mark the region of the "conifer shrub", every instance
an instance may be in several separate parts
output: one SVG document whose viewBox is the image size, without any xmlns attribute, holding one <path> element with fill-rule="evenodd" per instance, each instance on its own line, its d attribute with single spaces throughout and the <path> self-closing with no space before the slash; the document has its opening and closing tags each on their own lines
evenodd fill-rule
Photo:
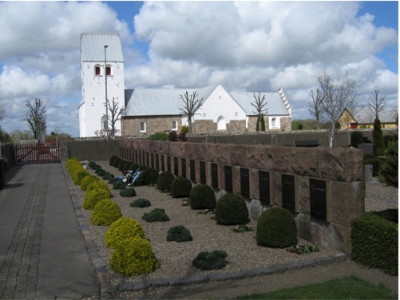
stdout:
<svg viewBox="0 0 400 300">
<path fill-rule="evenodd" d="M 214 270 L 221 269 L 225 267 L 227 263 L 225 259 L 228 256 L 226 252 L 222 250 L 214 250 L 216 251 L 208 252 L 209 251 L 200 252 L 197 256 L 192 262 L 192 265 L 197 268 L 203 270 Z"/>
<path fill-rule="evenodd" d="M 125 197 L 132 197 L 136 196 L 136 192 L 134 188 L 132 187 L 128 188 L 126 188 L 122 190 L 120 190 L 120 196 Z"/>
<path fill-rule="evenodd" d="M 113 174 L 105 174 L 107 175 L 103 176 L 103 180 L 104 180 L 108 182 L 110 182 L 108 181 L 115 178 Z"/>
<path fill-rule="evenodd" d="M 174 175 L 170 172 L 166 171 L 167 172 L 162 172 L 162 173 L 158 175 L 157 184 L 157 188 L 162 191 L 170 190 L 171 184 L 174 179 Z"/>
<path fill-rule="evenodd" d="M 85 194 L 83 205 L 82 205 L 84 209 L 88 210 L 92 210 L 96 205 L 99 201 L 106 199 L 110 199 L 109 192 L 109 191 L 100 188 L 100 189 L 91 190 L 87 190 Z"/>
<path fill-rule="evenodd" d="M 108 179 L 108 183 L 113 185 L 115 183 L 119 181 L 118 178 L 113 177 Z"/>
<path fill-rule="evenodd" d="M 121 216 L 122 218 L 122 213 L 120 208 L 117 203 L 114 202 L 109 199 L 103 199 L 105 200 L 100 200 L 95 206 L 92 212 L 91 217 L 91 222 L 93 225 L 104 226 L 110 226 L 113 222 L 117 221 Z"/>
<path fill-rule="evenodd" d="M 118 219 L 118 220 L 111 224 L 110 228 L 107 231 L 105 235 L 105 243 L 106 247 L 114 249 L 118 243 L 124 239 L 138 237 L 145 239 L 145 233 L 143 228 L 141 224 L 137 220 L 130 218 L 122 217 Z"/>
<path fill-rule="evenodd" d="M 360 131 L 355 131 L 351 133 L 351 146 L 355 148 L 358 148 L 358 144 L 362 144 L 364 141 L 364 136 L 362 132 Z"/>
<path fill-rule="evenodd" d="M 92 169 L 97 168 L 95 167 L 100 166 L 98 164 L 92 161 L 90 162 L 89 162 L 88 166 Z"/>
<path fill-rule="evenodd" d="M 132 163 L 131 161 L 125 161 L 123 168 L 123 171 L 132 170 L 130 167 L 131 167 Z"/>
<path fill-rule="evenodd" d="M 127 184 L 121 181 L 115 181 L 117 182 L 113 183 L 113 190 L 121 190 L 125 189 Z"/>
<path fill-rule="evenodd" d="M 148 213 L 145 213 L 142 217 L 142 219 L 148 222 L 165 222 L 170 220 L 170 219 L 167 214 L 166 214 L 164 209 L 156 208 L 154 209 Z"/>
<path fill-rule="evenodd" d="M 139 208 L 147 207 L 151 206 L 151 204 L 149 200 L 142 198 L 140 198 L 136 200 L 131 202 L 130 205 L 132 207 L 141 207 Z"/>
<path fill-rule="evenodd" d="M 118 156 L 114 155 L 112 156 L 111 156 L 109 160 L 109 164 L 110 166 L 114 166 L 114 163 L 117 158 L 118 160 Z"/>
<path fill-rule="evenodd" d="M 189 230 L 182 225 L 178 225 L 178 226 L 171 227 L 168 231 L 167 236 L 167 241 L 184 242 L 188 241 L 192 241 L 193 239 Z"/>
<path fill-rule="evenodd" d="M 378 176 L 380 180 L 380 181 L 393 186 L 398 187 L 398 143 L 399 142 L 395 141 L 393 142 L 389 142 L 388 147 L 385 152 L 385 156 L 381 165 L 380 168 Z"/>
<path fill-rule="evenodd" d="M 76 171 L 72 173 L 72 178 L 74 185 L 79 185 L 80 187 L 80 184 L 84 177 L 91 175 L 89 173 L 89 172 L 82 168 L 83 169 L 76 169 Z"/>
<path fill-rule="evenodd" d="M 117 245 L 111 255 L 110 262 L 111 269 L 115 271 L 123 274 L 127 276 L 147 274 L 157 269 L 159 265 L 159 263 L 154 254 L 151 244 L 146 240 L 142 238 L 138 237 L 128 238 L 122 240 Z"/>
<path fill-rule="evenodd" d="M 69 174 L 71 175 L 71 171 L 76 168 L 78 167 L 82 168 L 82 166 L 78 159 L 71 157 L 73 158 L 69 158 L 66 163 L 66 167 Z"/>
<path fill-rule="evenodd" d="M 158 180 L 159 173 L 156 169 L 149 167 L 143 172 L 144 180 L 144 185 L 149 185 L 153 184 L 156 185 Z"/>
<path fill-rule="evenodd" d="M 106 173 L 106 171 L 102 169 L 99 169 L 94 172 L 100 177 L 103 177 Z"/>
<path fill-rule="evenodd" d="M 187 197 L 190 195 L 190 191 L 192 188 L 192 184 L 190 180 L 186 178 L 178 176 L 179 177 L 174 178 L 172 182 L 171 181 L 170 193 L 172 197 Z"/>
<path fill-rule="evenodd" d="M 107 198 L 112 198 L 112 194 L 108 186 L 105 182 L 101 180 L 97 180 L 88 185 L 86 192 L 87 191 L 99 189 L 103 189 L 108 191 L 109 197 Z"/>
<path fill-rule="evenodd" d="M 215 195 L 213 190 L 210 186 L 202 184 L 200 184 L 195 186 L 190 190 L 189 197 L 191 209 L 214 209 L 216 206 L 216 200 Z"/>
<path fill-rule="evenodd" d="M 261 246 L 265 246 L 277 248 L 283 248 L 298 244 L 297 243 L 297 229 L 294 217 L 291 212 L 286 209 L 278 207 L 272 207 L 262 213 L 258 221 L 256 231 L 256 238 L 257 244 Z"/>
<path fill-rule="evenodd" d="M 112 162 L 113 163 L 112 166 L 116 168 L 118 168 L 119 163 L 121 159 L 122 158 L 120 158 L 116 156 L 116 158 L 115 156 Z"/>
<path fill-rule="evenodd" d="M 81 182 L 80 186 L 83 191 L 86 191 L 89 185 L 94 182 L 100 180 L 97 176 L 93 175 L 89 175 L 89 176 L 84 177 Z"/>
<path fill-rule="evenodd" d="M 231 193 L 227 193 L 219 199 L 216 206 L 215 213 L 215 218 L 218 224 L 227 225 L 232 225 L 245 224 L 249 222 L 249 214 L 245 200 L 241 196 Z"/>
<path fill-rule="evenodd" d="M 118 170 L 120 171 L 124 171 L 125 162 L 127 162 L 125 160 L 121 159 L 118 164 Z"/>
</svg>

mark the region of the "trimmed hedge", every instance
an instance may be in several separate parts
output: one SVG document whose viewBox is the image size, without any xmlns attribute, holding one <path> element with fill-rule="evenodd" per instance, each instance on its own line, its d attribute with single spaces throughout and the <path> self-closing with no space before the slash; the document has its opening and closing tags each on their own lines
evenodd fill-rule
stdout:
<svg viewBox="0 0 400 300">
<path fill-rule="evenodd" d="M 278 207 L 272 207 L 262 213 L 257 223 L 256 234 L 256 240 L 258 245 L 271 247 L 282 248 L 288 247 L 297 244 L 297 229 L 294 217 L 291 212 L 286 209 Z"/>
<path fill-rule="evenodd" d="M 215 208 L 217 203 L 213 189 L 209 186 L 204 184 L 199 184 L 192 188 L 190 192 L 189 197 L 191 209 L 213 209 Z"/>
<path fill-rule="evenodd" d="M 105 199 L 98 202 L 95 206 L 92 212 L 91 217 L 91 222 L 93 225 L 104 226 L 110 226 L 113 222 L 117 221 L 121 216 L 122 218 L 122 213 L 120 208 L 117 203 L 114 202 L 109 199 Z"/>
<path fill-rule="evenodd" d="M 170 190 L 172 181 L 173 181 L 175 177 L 174 176 L 171 172 L 165 171 L 167 172 L 161 172 L 163 173 L 159 174 L 157 181 L 157 188 L 162 191 L 169 190 Z"/>
<path fill-rule="evenodd" d="M 245 200 L 240 196 L 232 193 L 228 193 L 221 197 L 217 203 L 215 211 L 215 219 L 219 224 L 228 225 L 232 225 L 245 224 L 249 222 L 249 214 Z"/>
<path fill-rule="evenodd" d="M 99 201 L 106 199 L 110 199 L 109 195 L 109 191 L 99 188 L 101 189 L 90 190 L 86 191 L 83 204 L 83 208 L 87 210 L 93 210 L 96 205 Z"/>
<path fill-rule="evenodd" d="M 170 191 L 170 193 L 172 197 L 188 197 L 192 188 L 192 184 L 190 180 L 186 178 L 178 176 L 171 182 Z"/>
<path fill-rule="evenodd" d="M 391 275 L 398 276 L 398 224 L 395 223 L 385 218 L 385 213 L 379 212 L 367 212 L 363 217 L 359 218 L 354 221 L 351 233 L 352 249 L 352 259 L 356 262 L 371 267 L 378 268 Z M 393 215 L 387 210 L 387 216 Z"/>
<path fill-rule="evenodd" d="M 136 237 L 145 238 L 145 233 L 143 228 L 141 224 L 137 220 L 124 217 L 122 217 L 113 223 L 112 223 L 105 235 L 105 246 L 114 249 L 121 240 L 128 238 L 132 238 Z"/>
</svg>

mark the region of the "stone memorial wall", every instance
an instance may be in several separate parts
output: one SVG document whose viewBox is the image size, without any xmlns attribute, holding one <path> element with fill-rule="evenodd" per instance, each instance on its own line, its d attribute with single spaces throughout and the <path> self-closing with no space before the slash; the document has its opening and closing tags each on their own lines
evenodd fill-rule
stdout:
<svg viewBox="0 0 400 300">
<path fill-rule="evenodd" d="M 175 175 L 187 177 L 194 183 L 204 183 L 213 187 L 218 199 L 227 192 L 232 192 L 242 196 L 246 201 L 251 217 L 257 220 L 262 212 L 272 206 L 285 207 L 294 214 L 300 237 L 316 244 L 343 251 L 347 254 L 351 254 L 351 225 L 353 220 L 363 215 L 365 210 L 365 193 L 363 155 L 362 150 L 346 148 L 329 148 L 323 147 L 307 148 L 284 147 L 264 145 L 247 145 L 158 141 L 142 140 L 120 140 L 120 156 L 125 159 L 153 167 L 161 171 L 172 170 Z"/>
</svg>

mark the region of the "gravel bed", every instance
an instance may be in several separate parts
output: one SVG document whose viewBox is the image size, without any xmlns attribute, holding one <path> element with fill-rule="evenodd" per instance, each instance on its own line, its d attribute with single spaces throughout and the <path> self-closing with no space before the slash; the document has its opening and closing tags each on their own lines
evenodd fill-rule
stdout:
<svg viewBox="0 0 400 300">
<path fill-rule="evenodd" d="M 146 275 L 126 277 L 109 269 L 111 276 L 111 284 L 116 285 L 122 282 L 137 282 L 143 280 L 148 280 L 185 277 L 195 275 L 203 275 L 210 272 L 215 273 L 231 272 L 252 269 L 265 266 L 312 259 L 323 257 L 337 253 L 335 250 L 319 247 L 320 251 L 304 255 L 293 254 L 283 249 L 276 249 L 257 246 L 255 239 L 255 231 L 237 233 L 233 231 L 234 226 L 227 226 L 217 225 L 210 215 L 201 214 L 196 210 L 191 210 L 190 206 L 182 206 L 183 199 L 173 198 L 167 193 L 163 193 L 152 186 L 135 187 L 137 196 L 124 198 L 119 195 L 119 190 L 113 190 L 111 185 L 109 185 L 113 195 L 112 200 L 119 205 L 124 216 L 138 220 L 143 226 L 147 238 L 151 244 L 156 257 L 160 263 L 160 267 L 152 273 Z M 220 270 L 202 271 L 192 267 L 192 260 L 202 251 L 212 251 L 214 250 L 225 250 L 228 255 L 227 259 L 228 263 L 226 267 Z M 81 209 L 91 230 L 93 241 L 96 245 L 100 255 L 104 261 L 108 263 L 112 250 L 104 246 L 104 237 L 109 226 L 95 226 L 91 224 L 90 219 L 91 211 Z M 180 243 L 174 242 L 167 242 L 166 238 L 168 229 L 177 225 L 183 225 L 190 230 L 193 241 Z M 383 194 L 376 191 L 384 185 L 375 182 L 367 185 L 366 209 L 371 210 L 380 210 L 385 208 L 377 209 L 376 199 Z M 157 222 L 149 223 L 141 219 L 143 214 L 155 208 L 163 208 L 171 220 L 167 222 Z M 397 207 L 397 188 L 394 200 L 393 188 L 384 189 L 386 198 L 382 198 L 382 205 L 390 201 L 390 206 Z M 130 207 L 130 202 L 140 198 L 145 198 L 151 202 L 151 206 L 146 208 L 136 208 Z M 116 168 L 110 166 L 108 162 L 97 162 L 105 170 L 117 176 L 121 174 Z M 82 205 L 85 192 L 75 185 L 78 203 Z M 298 238 L 298 245 L 308 245 L 312 243 Z M 256 221 L 252 220 L 248 225 L 256 230 Z M 88 169 L 90 173 L 95 174 L 92 170 Z M 374 187 L 370 193 L 370 186 Z"/>
</svg>

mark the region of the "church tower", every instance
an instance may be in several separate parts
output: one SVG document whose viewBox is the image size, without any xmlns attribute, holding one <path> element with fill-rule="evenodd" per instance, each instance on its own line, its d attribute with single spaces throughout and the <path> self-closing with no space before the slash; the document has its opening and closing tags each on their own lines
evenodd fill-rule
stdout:
<svg viewBox="0 0 400 300">
<path fill-rule="evenodd" d="M 79 123 L 80 137 L 93 137 L 101 130 L 105 131 L 107 124 L 107 113 L 109 122 L 108 129 L 111 130 L 111 115 L 110 108 L 115 104 L 120 110 L 124 105 L 124 63 L 120 39 L 118 34 L 99 34 L 81 33 L 81 74 L 82 96 L 81 102 L 79 108 Z M 121 134 L 121 122 L 119 119 L 114 126 L 117 130 L 116 136 Z M 108 101 L 108 111 L 106 114 L 106 94 Z"/>
</svg>

